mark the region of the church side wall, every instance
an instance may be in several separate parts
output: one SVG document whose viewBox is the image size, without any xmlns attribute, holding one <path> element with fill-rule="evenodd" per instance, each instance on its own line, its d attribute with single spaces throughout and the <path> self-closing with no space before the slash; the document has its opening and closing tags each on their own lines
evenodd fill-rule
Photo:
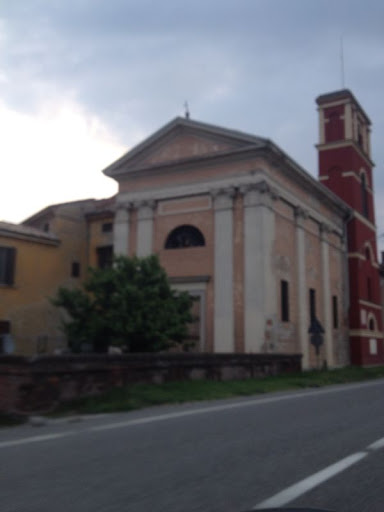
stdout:
<svg viewBox="0 0 384 512">
<path fill-rule="evenodd" d="M 172 279 L 185 280 L 186 290 L 191 280 L 198 280 L 205 276 L 205 351 L 221 351 L 217 338 L 214 347 L 215 289 L 215 249 L 216 190 L 233 190 L 232 216 L 233 238 L 233 351 L 303 353 L 303 365 L 307 368 L 314 367 L 325 360 L 332 366 L 341 364 L 348 359 L 345 343 L 345 331 L 340 327 L 334 329 L 332 322 L 332 296 L 337 294 L 337 309 L 344 320 L 345 296 L 339 296 L 334 280 L 343 281 L 344 275 L 341 256 L 332 256 L 332 243 L 340 251 L 343 228 L 343 220 L 339 212 L 322 200 L 321 193 L 312 190 L 310 184 L 304 184 L 291 168 L 282 166 L 276 167 L 263 157 L 235 160 L 229 159 L 213 165 L 210 161 L 197 162 L 179 170 L 175 167 L 156 170 L 153 175 L 133 176 L 120 183 L 119 200 L 133 205 L 130 214 L 130 252 L 137 246 L 137 235 L 132 235 L 137 226 L 135 205 L 137 201 L 153 201 L 153 251 L 158 253 L 162 264 Z M 204 234 L 207 246 L 170 250 L 163 249 L 166 237 L 173 229 L 183 224 L 194 225 Z M 316 316 L 327 332 L 318 359 L 314 347 L 309 343 L 310 305 L 310 288 L 315 292 Z M 289 288 L 289 322 L 281 319 L 281 281 L 287 281 Z M 253 221 L 261 222 L 263 233 L 251 227 Z M 253 264 L 257 278 L 250 274 Z M 251 243 L 246 236 L 246 232 L 253 237 Z M 261 293 L 256 283 L 260 277 Z"/>
<path fill-rule="evenodd" d="M 295 238 L 295 224 L 293 208 L 283 201 L 276 201 L 275 211 L 276 215 L 276 231 L 274 263 L 277 291 L 278 289 L 276 306 L 277 314 L 277 331 L 276 348 L 277 352 L 288 353 L 299 353 L 300 349 L 298 341 L 298 310 L 299 306 L 298 302 L 297 279 L 297 258 Z M 288 321 L 283 321 L 281 313 L 281 303 L 282 299 L 281 295 L 282 281 L 288 282 L 289 298 L 289 317 Z"/>
</svg>

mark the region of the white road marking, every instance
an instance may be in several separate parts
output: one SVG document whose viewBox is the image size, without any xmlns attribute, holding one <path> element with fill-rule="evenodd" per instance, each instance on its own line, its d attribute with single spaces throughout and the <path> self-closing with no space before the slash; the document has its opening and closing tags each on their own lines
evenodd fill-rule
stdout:
<svg viewBox="0 0 384 512">
<path fill-rule="evenodd" d="M 92 431 L 101 431 L 121 428 L 161 421 L 183 417 L 210 413 L 252 406 L 289 400 L 339 392 L 348 390 L 352 390 L 358 387 L 366 387 L 378 384 L 373 382 L 368 383 L 338 386 L 334 388 L 318 389 L 314 391 L 306 391 L 298 393 L 289 394 L 281 396 L 250 400 L 227 404 L 197 408 L 190 410 L 151 416 L 143 418 L 127 420 L 88 428 Z"/>
<path fill-rule="evenodd" d="M 255 510 L 262 508 L 271 508 L 283 506 L 290 502 L 329 479 L 366 457 L 370 451 L 378 450 L 384 447 L 384 436 L 366 447 L 366 451 L 358 452 L 349 456 L 289 487 L 255 506 Z"/>
<path fill-rule="evenodd" d="M 371 444 L 366 448 L 369 450 L 377 450 L 383 448 L 384 448 L 384 437 L 380 439 Z"/>
<path fill-rule="evenodd" d="M 272 508 L 284 506 L 329 479 L 365 458 L 369 454 L 366 452 L 357 452 L 302 480 L 255 506 L 254 509 Z"/>
<path fill-rule="evenodd" d="M 71 435 L 92 431 L 102 431 L 128 427 L 136 425 L 146 424 L 176 418 L 203 414 L 259 405 L 283 401 L 346 391 L 351 391 L 357 388 L 376 386 L 383 383 L 379 381 L 373 382 L 341 385 L 331 388 L 318 389 L 311 391 L 305 391 L 278 396 L 274 396 L 265 398 L 260 398 L 227 404 L 194 408 L 190 410 L 157 415 L 111 423 L 99 426 L 91 427 L 77 431 L 71 431 L 60 433 L 29 437 L 21 439 L 0 442 L 0 448 L 2 448 L 43 441 L 62 438 Z M 109 416 L 108 414 L 101 414 L 96 417 Z"/>
<path fill-rule="evenodd" d="M 197 415 L 234 409 L 253 406 L 261 404 L 283 401 L 304 396 L 310 396 L 317 392 L 309 392 L 304 395 L 298 394 L 262 399 L 250 400 L 238 403 L 227 404 L 193 409 L 191 410 L 169 413 L 158 415 L 112 423 L 104 425 L 92 427 L 88 430 L 97 431 L 101 431 L 127 427 L 136 425 L 145 424 L 177 418 L 195 415 Z"/>
<path fill-rule="evenodd" d="M 56 439 L 69 436 L 74 434 L 74 431 L 68 431 L 66 432 L 53 434 L 49 434 L 30 437 L 19 439 L 7 441 L 0 442 L 0 448 L 25 444 L 40 442 L 48 440 Z"/>
</svg>

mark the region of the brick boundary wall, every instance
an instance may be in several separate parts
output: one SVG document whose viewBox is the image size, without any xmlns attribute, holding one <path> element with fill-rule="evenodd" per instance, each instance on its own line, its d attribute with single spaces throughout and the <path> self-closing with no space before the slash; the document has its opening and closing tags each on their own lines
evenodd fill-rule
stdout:
<svg viewBox="0 0 384 512">
<path fill-rule="evenodd" d="M 41 356 L 29 358 L 18 356 L 0 356 L 0 413 L 13 414 L 25 414 L 48 412 L 60 403 L 84 396 L 96 395 L 114 387 L 119 387 L 138 382 L 151 383 L 160 383 L 170 381 L 205 379 L 218 380 L 257 378 L 267 376 L 301 371 L 301 355 L 259 354 L 232 354 L 148 353 L 146 354 L 112 355 L 103 354 L 79 355 Z"/>
</svg>

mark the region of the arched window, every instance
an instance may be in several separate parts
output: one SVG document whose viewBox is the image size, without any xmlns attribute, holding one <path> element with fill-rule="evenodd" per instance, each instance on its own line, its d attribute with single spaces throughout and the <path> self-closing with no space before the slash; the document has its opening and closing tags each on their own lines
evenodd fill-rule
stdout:
<svg viewBox="0 0 384 512">
<path fill-rule="evenodd" d="M 358 143 L 362 148 L 363 146 L 363 141 L 362 128 L 360 122 L 357 127 Z"/>
<path fill-rule="evenodd" d="M 367 185 L 365 172 L 361 172 L 360 176 L 361 180 L 361 194 L 362 208 L 362 212 L 365 217 L 368 217 L 368 202 Z"/>
<path fill-rule="evenodd" d="M 203 235 L 200 230 L 195 227 L 191 225 L 183 225 L 174 229 L 168 236 L 165 243 L 165 249 L 174 249 L 194 247 L 201 246 L 205 246 L 205 240 Z"/>
<path fill-rule="evenodd" d="M 376 319 L 372 313 L 371 312 L 368 316 L 368 327 L 370 331 L 375 331 L 377 330 L 376 323 Z"/>
</svg>

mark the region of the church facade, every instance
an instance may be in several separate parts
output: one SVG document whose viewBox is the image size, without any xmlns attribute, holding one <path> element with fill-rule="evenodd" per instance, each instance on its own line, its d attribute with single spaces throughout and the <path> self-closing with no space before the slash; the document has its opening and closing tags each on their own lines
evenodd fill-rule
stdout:
<svg viewBox="0 0 384 512">
<path fill-rule="evenodd" d="M 69 264 L 105 266 L 114 254 L 146 256 L 152 253 L 158 254 L 174 288 L 195 295 L 194 312 L 197 320 L 190 328 L 195 350 L 205 352 L 272 353 L 302 353 L 303 368 L 315 367 L 320 362 L 332 367 L 350 364 L 378 364 L 383 362 L 383 342 L 375 234 L 372 173 L 369 144 L 369 120 L 352 94 L 347 90 L 318 97 L 320 126 L 319 161 L 319 181 L 311 176 L 270 140 L 185 118 L 176 118 L 107 168 L 104 173 L 118 182 L 118 196 L 105 201 L 84 201 L 70 214 L 82 227 L 75 239 L 57 245 L 56 258 L 65 252 Z M 45 229 L 52 211 L 46 209 L 27 220 L 24 225 L 39 230 Z M 321 334 L 322 344 L 316 347 L 311 341 L 320 340 L 314 334 Z M 60 237 L 51 220 L 52 232 L 59 241 Z M 0 304 L 0 320 L 6 315 Z M 76 246 L 78 255 L 70 259 Z"/>
<path fill-rule="evenodd" d="M 199 329 L 198 350 L 212 352 L 248 352 L 302 353 L 304 367 L 314 366 L 316 362 L 316 349 L 310 345 L 308 329 L 314 316 L 324 328 L 324 344 L 321 357 L 330 366 L 346 364 L 349 360 L 347 313 L 348 300 L 345 267 L 347 263 L 345 221 L 349 211 L 348 207 L 268 140 L 178 117 L 105 170 L 105 174 L 117 180 L 119 184 L 114 223 L 114 249 L 117 254 L 145 256 L 153 252 L 157 253 L 174 286 L 199 297 Z"/>
</svg>

